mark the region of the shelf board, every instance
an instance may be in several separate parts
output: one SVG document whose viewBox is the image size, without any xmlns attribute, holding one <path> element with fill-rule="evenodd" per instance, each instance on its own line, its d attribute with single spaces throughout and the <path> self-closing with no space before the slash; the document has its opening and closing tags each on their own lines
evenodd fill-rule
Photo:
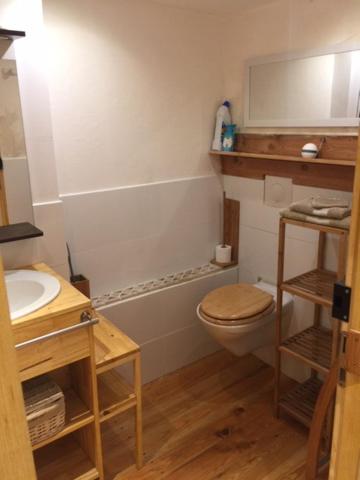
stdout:
<svg viewBox="0 0 360 480">
<path fill-rule="evenodd" d="M 73 389 L 64 390 L 65 402 L 65 425 L 63 429 L 55 435 L 34 445 L 33 446 L 33 450 L 37 450 L 83 427 L 93 422 L 94 420 L 94 416 L 78 396 Z"/>
<path fill-rule="evenodd" d="M 329 370 L 331 362 L 332 344 L 332 334 L 331 330 L 320 327 L 310 327 L 291 337 L 282 342 L 280 346 L 278 347 L 280 351 L 297 358 L 307 364 L 314 369 L 321 373 L 327 374 Z"/>
<path fill-rule="evenodd" d="M 59 440 L 34 453 L 34 456 L 38 480 L 95 480 L 99 478 L 99 474 L 92 461 L 87 456 L 76 441 L 73 436 L 70 435 Z"/>
<path fill-rule="evenodd" d="M 308 300 L 325 307 L 332 307 L 333 299 L 332 301 L 334 283 L 336 282 L 337 276 L 335 272 L 322 269 L 315 269 L 288 280 L 282 283 L 281 288 L 282 290 L 301 297 Z"/>
<path fill-rule="evenodd" d="M 100 418 L 100 422 L 103 422 L 135 406 L 136 404 L 136 397 L 134 391 L 131 387 L 121 376 L 121 375 L 114 370 L 109 370 L 97 376 L 98 380 L 98 389 Z"/>
<path fill-rule="evenodd" d="M 30 223 L 26 222 L 12 224 L 4 226 L 0 226 L 0 243 L 6 243 L 21 240 L 33 238 L 43 236 L 43 232 L 39 229 Z"/>
<path fill-rule="evenodd" d="M 289 162 L 332 165 L 355 167 L 355 161 L 351 160 L 334 159 L 314 158 L 305 158 L 301 157 L 284 155 L 276 154 L 271 154 L 255 153 L 232 151 L 234 152 L 216 151 L 212 150 L 208 153 L 213 156 L 230 157 L 247 158 L 282 161 Z"/>
<path fill-rule="evenodd" d="M 126 363 L 133 360 L 134 356 L 140 349 L 136 343 L 121 331 L 117 327 L 98 312 L 97 311 L 97 316 L 99 319 L 99 323 L 94 326 L 95 347 L 96 367 L 97 373 L 98 375 L 123 363 Z"/>
<path fill-rule="evenodd" d="M 0 29 L 0 39 L 14 40 L 16 39 L 25 37 L 25 35 L 26 35 L 24 31 L 12 30 L 1 28 Z"/>
<path fill-rule="evenodd" d="M 213 259 L 209 262 L 212 264 L 218 266 L 222 268 L 227 268 L 232 267 L 238 265 L 238 263 L 237 261 L 233 261 L 226 263 L 217 262 L 216 259 Z"/>
<path fill-rule="evenodd" d="M 279 404 L 280 408 L 288 414 L 290 415 L 307 427 L 310 427 L 317 398 L 323 384 L 318 378 L 312 377 L 305 382 L 297 385 L 294 389 L 289 392 L 280 399 Z"/>
</svg>

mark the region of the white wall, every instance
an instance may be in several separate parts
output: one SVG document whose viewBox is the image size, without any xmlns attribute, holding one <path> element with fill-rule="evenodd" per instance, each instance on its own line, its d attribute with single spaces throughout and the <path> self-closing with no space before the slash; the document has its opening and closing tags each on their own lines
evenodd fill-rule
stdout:
<svg viewBox="0 0 360 480">
<path fill-rule="evenodd" d="M 0 0 L 0 24 L 5 28 L 26 30 L 26 38 L 15 41 L 11 49 L 5 52 L 3 48 L 0 55 L 6 58 L 16 58 L 26 146 L 30 175 L 35 224 L 44 231 L 44 238 L 27 240 L 2 245 L 0 251 L 2 257 L 7 268 L 12 268 L 37 262 L 44 261 L 57 269 L 60 273 L 67 274 L 66 257 L 62 205 L 58 196 L 57 175 L 54 154 L 48 90 L 46 72 L 46 57 L 44 51 L 45 43 L 43 33 L 43 16 L 41 0 Z"/>
<path fill-rule="evenodd" d="M 308 50 L 336 45 L 348 45 L 356 42 L 360 43 L 360 33 L 359 29 L 360 15 L 360 3 L 356 0 L 277 0 L 264 7 L 247 11 L 242 15 L 235 15 L 228 17 L 223 37 L 225 95 L 232 101 L 234 106 L 233 111 L 236 124 L 243 126 L 243 98 L 245 66 L 245 61 L 250 58 L 294 51 Z M 307 131 L 311 129 L 296 129 L 295 131 Z M 268 131 L 279 131 L 279 129 L 264 129 Z M 347 131 L 358 131 L 355 129 L 341 129 Z M 252 132 L 260 129 L 247 129 Z M 330 129 L 319 129 L 324 132 Z"/>
<path fill-rule="evenodd" d="M 212 132 L 216 107 L 222 99 L 223 89 L 221 65 L 220 34 L 216 17 L 162 6 L 145 0 L 109 0 L 102 2 L 95 0 L 61 0 L 44 0 L 45 18 L 49 39 L 50 92 L 56 154 L 59 174 L 60 192 L 64 194 L 201 175 L 213 174 L 207 154 Z"/>
<path fill-rule="evenodd" d="M 219 215 L 221 203 L 221 192 L 216 176 L 190 178 L 125 187 L 82 194 L 62 196 L 65 212 L 66 236 L 71 248 L 76 270 L 81 272 L 91 280 L 91 293 L 95 296 L 125 287 L 205 264 L 213 257 L 214 249 L 220 238 L 220 228 Z"/>
<path fill-rule="evenodd" d="M 207 154 L 212 135 L 215 111 L 222 98 L 221 44 L 216 17 L 162 6 L 144 0 L 70 1 L 44 0 L 45 19 L 48 35 L 49 85 L 60 195 L 65 205 L 66 236 L 72 252 L 76 269 L 89 277 L 95 295 L 208 262 L 220 237 L 219 219 L 222 188 Z"/>
</svg>

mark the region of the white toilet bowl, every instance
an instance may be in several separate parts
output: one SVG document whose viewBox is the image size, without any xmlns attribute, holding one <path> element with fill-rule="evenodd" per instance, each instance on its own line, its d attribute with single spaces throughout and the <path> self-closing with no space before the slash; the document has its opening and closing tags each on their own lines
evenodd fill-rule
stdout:
<svg viewBox="0 0 360 480">
<path fill-rule="evenodd" d="M 271 295 L 274 299 L 274 303 L 262 312 L 252 317 L 246 318 L 235 322 L 231 320 L 222 320 L 214 319 L 204 314 L 201 308 L 201 302 L 197 308 L 197 314 L 201 322 L 211 336 L 222 346 L 236 355 L 241 356 L 251 352 L 257 349 L 274 343 L 275 335 L 276 299 L 276 287 L 264 282 L 259 282 L 253 285 L 253 286 Z M 285 291 L 283 294 L 283 333 L 285 334 L 289 326 L 293 307 L 293 296 Z"/>
</svg>

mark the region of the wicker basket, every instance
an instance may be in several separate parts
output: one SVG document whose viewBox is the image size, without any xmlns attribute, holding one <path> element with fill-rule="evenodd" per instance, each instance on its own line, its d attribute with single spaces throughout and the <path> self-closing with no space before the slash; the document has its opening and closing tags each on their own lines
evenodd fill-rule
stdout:
<svg viewBox="0 0 360 480">
<path fill-rule="evenodd" d="M 51 379 L 47 376 L 42 376 L 23 383 L 23 387 L 26 415 L 29 428 L 31 443 L 34 445 L 54 435 L 63 429 L 65 422 L 65 406 L 64 395 L 59 386 Z"/>
</svg>

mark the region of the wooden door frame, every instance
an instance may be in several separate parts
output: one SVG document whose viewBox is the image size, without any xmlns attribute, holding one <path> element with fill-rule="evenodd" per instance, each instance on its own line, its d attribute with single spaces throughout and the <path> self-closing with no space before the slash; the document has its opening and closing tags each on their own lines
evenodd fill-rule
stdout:
<svg viewBox="0 0 360 480">
<path fill-rule="evenodd" d="M 0 256 L 0 323 L 1 327 L 0 342 L 0 452 L 0 468 L 1 478 L 15 480 L 36 480 L 36 475 L 32 451 L 25 413 L 23 396 L 17 364 L 16 353 L 8 306 L 7 295 L 4 280 L 4 273 L 3 268 L 2 259 Z"/>
<path fill-rule="evenodd" d="M 335 417 L 329 480 L 360 480 L 360 376 L 346 372 L 345 385 L 337 387 Z M 343 324 L 343 331 L 360 331 L 360 140 L 358 140 L 358 149 L 355 172 L 353 195 L 352 215 L 349 240 L 346 283 L 352 289 L 349 325 Z"/>
</svg>

